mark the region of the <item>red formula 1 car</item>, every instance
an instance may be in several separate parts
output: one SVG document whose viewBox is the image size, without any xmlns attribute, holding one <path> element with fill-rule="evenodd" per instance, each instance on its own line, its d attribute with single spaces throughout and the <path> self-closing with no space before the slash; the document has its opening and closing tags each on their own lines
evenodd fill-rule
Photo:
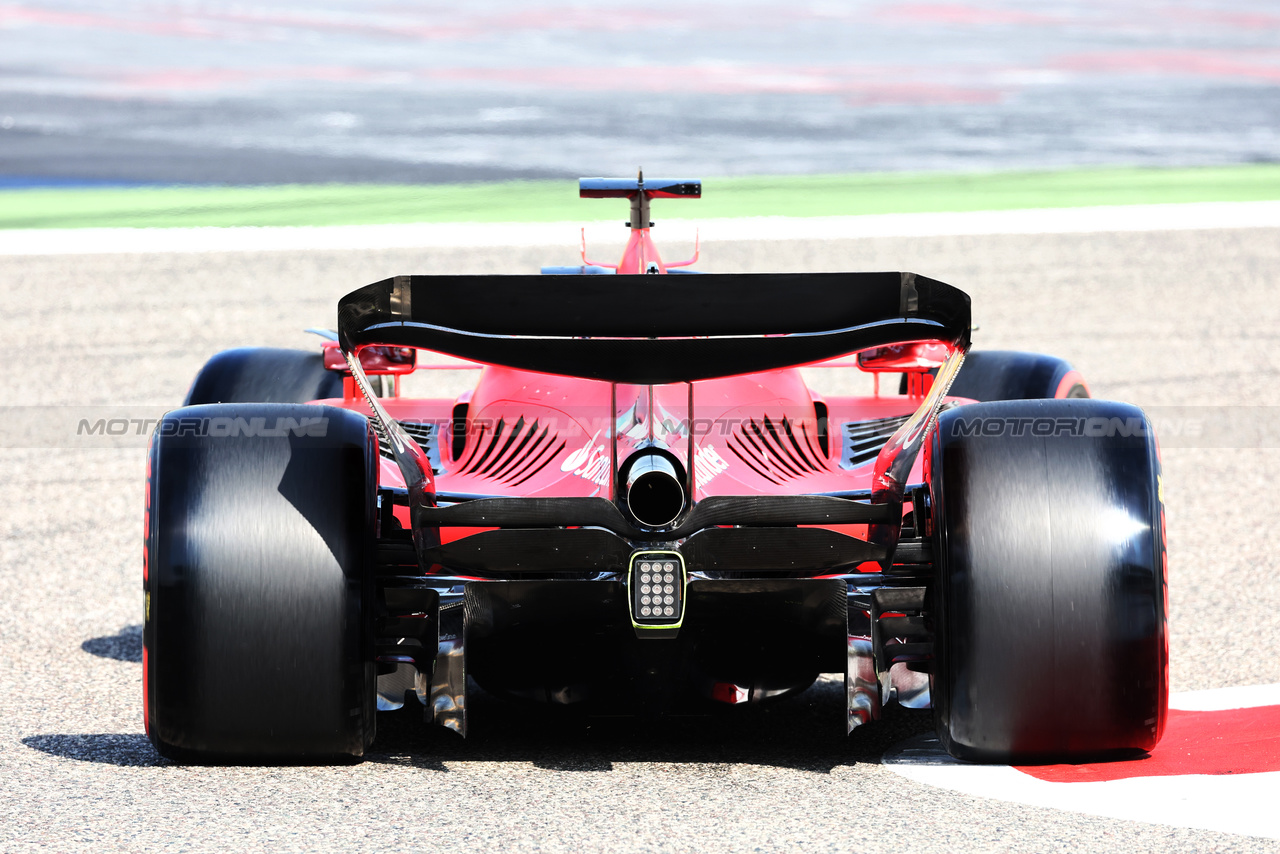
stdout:
<svg viewBox="0 0 1280 854">
<path fill-rule="evenodd" d="M 542 276 L 396 276 L 349 293 L 338 305 L 338 327 L 320 353 L 246 348 L 217 354 L 198 374 L 186 402 L 159 425 L 149 451 L 144 652 L 146 728 L 158 751 L 175 759 L 276 761 L 361 755 L 374 739 L 376 711 L 421 701 L 427 719 L 466 734 L 468 680 L 502 698 L 645 714 L 766 701 L 803 691 L 822 673 L 844 676 L 848 730 L 875 720 L 887 702 L 933 707 L 940 740 L 956 756 L 993 762 L 1072 758 L 1151 748 L 1160 738 L 1167 710 L 1165 551 L 1157 448 L 1145 415 L 1129 404 L 1091 400 L 1079 374 L 1056 357 L 1014 352 L 970 352 L 970 299 L 958 289 L 914 273 L 672 275 L 687 269 L 663 262 L 650 238 L 650 200 L 700 196 L 700 182 L 583 179 L 581 195 L 630 199 L 630 239 L 619 265 L 547 269 Z M 401 396 L 400 379 L 434 351 L 482 365 L 475 387 L 453 400 Z M 823 398 L 809 389 L 797 365 L 901 375 L 897 394 Z"/>
</svg>

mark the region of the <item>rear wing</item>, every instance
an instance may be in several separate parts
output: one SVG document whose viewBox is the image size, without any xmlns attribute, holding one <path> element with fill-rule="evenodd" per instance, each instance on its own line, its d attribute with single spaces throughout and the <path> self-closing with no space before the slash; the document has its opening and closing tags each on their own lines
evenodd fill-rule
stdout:
<svg viewBox="0 0 1280 854">
<path fill-rule="evenodd" d="M 580 178 L 579 183 L 580 198 L 633 198 L 642 193 L 652 198 L 701 198 L 701 180 L 678 180 L 662 179 L 645 183 L 642 174 L 636 179 Z"/>
<path fill-rule="evenodd" d="M 339 341 L 348 354 L 370 343 L 425 348 L 479 362 L 539 372 L 624 383 L 658 384 L 709 379 L 812 363 L 887 344 L 921 340 L 945 341 L 967 350 L 970 331 L 970 299 L 958 288 L 912 273 L 709 274 L 696 277 L 645 276 L 630 286 L 613 277 L 555 275 L 399 276 L 362 287 L 339 300 Z"/>
<path fill-rule="evenodd" d="M 654 225 L 650 220 L 650 200 L 656 198 L 701 198 L 701 182 L 697 180 L 681 180 L 661 179 L 646 183 L 641 170 L 635 179 L 580 178 L 579 182 L 580 198 L 628 198 L 631 203 L 631 216 L 626 225 L 634 229 L 646 229 Z"/>
</svg>

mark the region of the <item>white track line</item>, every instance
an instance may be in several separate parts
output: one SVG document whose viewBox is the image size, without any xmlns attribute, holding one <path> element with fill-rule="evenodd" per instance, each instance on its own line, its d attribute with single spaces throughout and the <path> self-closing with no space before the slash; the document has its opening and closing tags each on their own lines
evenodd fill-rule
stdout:
<svg viewBox="0 0 1280 854">
<path fill-rule="evenodd" d="M 1260 685 L 1233 687 L 1174 693 L 1169 696 L 1169 708 L 1189 711 L 1212 711 L 1263 706 L 1280 705 L 1280 684 Z"/>
<path fill-rule="evenodd" d="M 941 213 L 919 213 L 823 217 L 771 217 L 695 220 L 660 220 L 657 236 L 689 242 L 697 229 L 705 241 L 779 240 L 958 235 L 1121 232 L 1221 228 L 1280 227 L 1280 201 L 1258 201 L 1145 205 Z M 409 248 L 575 245 L 582 223 L 450 223 L 298 227 L 97 228 L 0 230 L 0 255 L 64 255 L 68 254 L 306 250 L 363 250 Z M 626 234 L 619 221 L 587 222 L 588 238 L 593 242 L 622 242 Z"/>
<path fill-rule="evenodd" d="M 975 796 L 1108 817 L 1166 825 L 1280 839 L 1280 772 L 1246 773 L 1235 775 L 1196 775 L 1137 777 L 1117 780 L 1063 783 L 1038 779 L 1008 766 L 984 766 L 960 762 L 947 755 L 932 737 L 918 737 L 887 753 L 882 761 L 895 772 L 914 781 Z M 1280 685 L 1262 685 L 1171 694 L 1170 707 L 1194 711 L 1213 711 L 1280 704 Z"/>
<path fill-rule="evenodd" d="M 1035 806 L 1134 821 L 1280 839 L 1280 820 L 1275 805 L 1280 802 L 1280 772 L 1252 774 L 1143 777 L 1101 782 L 1058 783 L 1037 779 L 1007 766 L 978 766 L 935 764 L 916 765 L 888 763 L 895 772 L 914 781 L 970 795 Z"/>
</svg>

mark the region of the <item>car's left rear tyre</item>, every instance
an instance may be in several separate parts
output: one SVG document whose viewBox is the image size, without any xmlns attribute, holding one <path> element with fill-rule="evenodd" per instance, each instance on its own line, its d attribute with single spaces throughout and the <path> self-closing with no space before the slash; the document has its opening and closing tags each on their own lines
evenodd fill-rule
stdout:
<svg viewBox="0 0 1280 854">
<path fill-rule="evenodd" d="M 269 347 L 243 347 L 223 351 L 214 355 L 202 367 L 193 381 L 184 402 L 186 406 L 220 403 L 305 403 L 316 400 L 335 398 L 343 396 L 343 382 L 340 374 L 326 369 L 321 352 Z"/>
<path fill-rule="evenodd" d="M 181 761 L 280 762 L 348 759 L 361 756 L 374 738 L 376 690 L 370 619 L 372 549 L 378 451 L 375 437 L 364 416 L 337 408 L 286 404 L 230 404 L 187 407 L 167 414 L 154 434 L 149 455 L 145 568 L 144 683 L 146 732 L 161 755 Z"/>
</svg>

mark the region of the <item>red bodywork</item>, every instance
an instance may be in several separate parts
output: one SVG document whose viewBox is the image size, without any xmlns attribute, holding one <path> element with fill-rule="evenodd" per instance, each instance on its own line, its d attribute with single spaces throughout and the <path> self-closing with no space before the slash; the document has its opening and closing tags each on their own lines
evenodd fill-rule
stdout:
<svg viewBox="0 0 1280 854">
<path fill-rule="evenodd" d="M 348 294 L 339 304 L 339 341 L 327 343 L 326 363 L 347 372 L 343 399 L 323 401 L 371 416 L 382 444 L 378 487 L 386 492 L 378 536 L 413 545 L 417 572 L 457 605 L 466 594 L 502 598 L 505 617 L 471 638 L 463 608 L 442 612 L 434 681 L 419 699 L 443 710 L 435 720 L 465 734 L 466 674 L 510 696 L 578 696 L 574 684 L 626 707 L 637 690 L 663 696 L 676 684 L 717 702 L 759 701 L 808 686 L 816 672 L 845 670 L 849 730 L 877 717 L 891 683 L 904 705 L 927 702 L 928 678 L 902 661 L 877 660 L 875 624 L 898 610 L 879 612 L 870 594 L 897 565 L 903 530 L 912 538 L 900 561 L 908 575 L 931 536 L 922 488 L 929 466 L 926 439 L 941 408 L 973 401 L 945 397 L 970 347 L 969 298 L 951 286 L 909 273 L 868 273 L 858 282 L 772 275 L 689 279 L 687 306 L 677 278 L 645 283 L 648 275 L 670 276 L 697 259 L 665 264 L 651 238 L 648 198 L 699 197 L 699 182 L 663 182 L 654 188 L 638 181 L 581 179 L 582 197 L 631 199 L 630 237 L 617 265 L 591 262 L 582 246 L 582 268 L 545 268 L 546 287 L 535 277 L 394 277 Z M 679 557 L 685 592 L 705 598 L 696 624 L 639 622 L 630 610 L 628 633 L 615 597 L 644 595 L 626 561 L 654 551 Z M 401 397 L 405 350 L 437 345 L 451 361 L 440 366 L 438 353 L 419 352 L 412 369 L 459 368 L 458 357 L 476 358 L 477 382 L 454 400 Z M 797 559 L 820 567 L 800 579 L 768 578 L 722 589 L 715 577 L 686 575 L 689 556 L 727 578 L 755 558 L 777 568 Z M 676 639 L 685 653 L 710 656 L 695 676 L 646 681 L 667 670 L 649 660 L 663 648 L 631 642 L 642 637 Z M 732 592 L 755 586 L 778 595 L 756 614 L 778 634 L 778 644 L 739 649 L 740 622 L 753 599 Z M 824 396 L 809 389 L 803 368 L 871 375 L 872 394 Z M 667 512 L 649 517 L 632 498 L 639 465 L 666 468 Z M 788 525 L 803 535 L 770 530 L 773 509 L 831 501 L 842 519 L 808 510 Z M 521 566 L 558 574 L 570 553 L 597 581 L 530 580 Z M 703 523 L 694 517 L 757 495 L 754 515 L 736 510 Z M 847 619 L 827 621 L 829 593 L 847 606 Z M 1062 397 L 1080 381 L 1072 371 L 1056 392 Z M 488 545 L 515 542 L 520 553 Z M 605 636 L 618 645 L 596 650 Z"/>
<path fill-rule="evenodd" d="M 876 393 L 866 396 L 822 396 L 811 391 L 798 367 L 703 381 L 656 386 L 618 385 L 614 394 L 611 383 L 472 363 L 461 365 L 479 370 L 476 386 L 456 399 L 414 399 L 398 396 L 399 381 L 381 403 L 396 421 L 437 426 L 434 490 L 441 495 L 492 496 L 583 496 L 613 498 L 613 473 L 638 442 L 656 440 L 695 472 L 693 502 L 712 495 L 820 494 L 872 488 L 876 454 L 899 424 L 918 409 L 935 370 L 952 351 L 948 343 L 922 342 L 866 350 L 855 360 L 835 360 L 813 366 L 833 370 L 859 370 L 876 375 Z M 698 259 L 664 264 L 646 226 L 634 228 L 617 265 L 589 261 L 583 244 L 583 263 L 613 269 L 622 276 L 665 275 Z M 403 356 L 390 361 L 383 352 L 404 348 L 365 347 L 359 358 L 367 374 L 401 375 L 407 371 Z M 907 394 L 880 394 L 879 374 L 888 371 L 907 375 Z M 349 378 L 343 399 L 323 402 L 373 414 Z M 404 487 L 403 477 L 394 460 L 383 455 L 380 485 Z M 345 368 L 337 342 L 326 343 L 326 367 Z M 459 368 L 459 364 L 434 364 L 424 351 L 412 369 Z M 446 542 L 478 532 L 471 528 L 444 528 L 440 534 Z M 866 526 L 836 526 L 845 533 L 865 538 Z M 923 481 L 922 459 L 911 470 L 910 483 Z M 693 427 L 693 463 L 687 459 L 689 427 Z M 641 280 L 619 280 L 618 288 L 644 286 Z M 408 527 L 407 508 L 397 508 L 402 524 Z M 456 433 L 465 417 L 465 434 Z"/>
</svg>

